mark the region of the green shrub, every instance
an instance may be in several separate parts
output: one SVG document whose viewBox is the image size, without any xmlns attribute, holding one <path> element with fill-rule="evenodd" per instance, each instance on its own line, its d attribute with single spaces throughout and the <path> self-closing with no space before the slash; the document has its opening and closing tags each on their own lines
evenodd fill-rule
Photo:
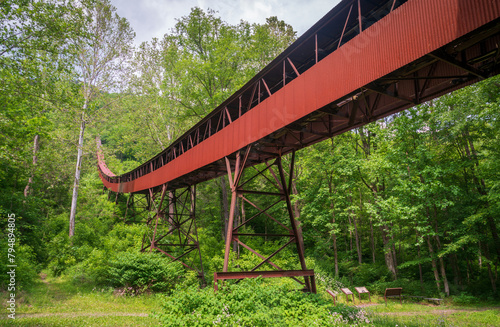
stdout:
<svg viewBox="0 0 500 327">
<path fill-rule="evenodd" d="M 232 284 L 215 293 L 212 289 L 208 288 L 201 290 L 193 287 L 178 291 L 166 298 L 162 305 L 162 310 L 156 314 L 164 326 L 211 326 L 215 325 L 228 326 L 296 326 L 353 324 L 364 325 L 369 323 L 363 311 L 351 306 L 340 305 L 334 306 L 332 302 L 322 299 L 320 295 L 304 293 L 292 290 L 285 284 L 264 283 L 260 278 L 252 280 L 245 280 L 238 284 Z"/>
<path fill-rule="evenodd" d="M 181 278 L 185 273 L 183 267 L 178 263 L 169 263 L 169 259 L 165 258 L 165 256 L 153 253 L 123 252 L 116 255 L 116 257 L 109 262 L 109 269 L 107 272 L 107 282 L 114 287 L 126 287 L 126 293 L 131 293 L 135 294 L 147 291 L 166 292 L 171 291 L 177 283 L 181 282 Z"/>
<path fill-rule="evenodd" d="M 384 281 L 391 280 L 390 272 L 385 265 L 379 264 L 371 264 L 363 263 L 363 264 L 353 267 L 350 269 L 353 276 L 353 284 L 358 285 L 368 285 L 373 283 L 377 281 Z"/>
<path fill-rule="evenodd" d="M 23 244 L 15 246 L 15 265 L 18 265 L 15 268 L 15 284 L 16 292 L 30 286 L 38 279 L 37 270 L 37 266 L 35 256 L 30 246 Z M 5 254 L 0 261 L 2 267 L 0 277 L 0 290 L 7 290 L 10 282 L 10 275 L 6 274 L 11 268 L 7 267 L 13 263 L 7 261 L 7 240 L 1 239 L 3 241 L 0 250 Z"/>
<path fill-rule="evenodd" d="M 467 305 L 474 304 L 479 302 L 478 298 L 469 294 L 466 292 L 464 292 L 457 296 L 454 296 L 453 298 L 453 302 L 456 304 L 463 305 Z"/>
</svg>

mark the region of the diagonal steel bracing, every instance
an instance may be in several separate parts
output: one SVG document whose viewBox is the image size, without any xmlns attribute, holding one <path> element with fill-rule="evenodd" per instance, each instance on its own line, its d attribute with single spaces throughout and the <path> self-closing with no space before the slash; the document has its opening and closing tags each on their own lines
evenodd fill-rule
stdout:
<svg viewBox="0 0 500 327">
<path fill-rule="evenodd" d="M 243 151 L 238 151 L 234 158 L 225 158 L 231 192 L 231 202 L 226 241 L 223 271 L 214 273 L 214 288 L 218 290 L 218 280 L 252 278 L 259 273 L 264 277 L 290 277 L 304 285 L 306 290 L 310 292 L 316 292 L 314 272 L 307 269 L 304 256 L 304 247 L 301 232 L 293 213 L 290 196 L 293 174 L 295 153 L 292 152 L 287 181 L 281 157 L 277 157 L 272 163 L 266 162 L 264 169 L 250 168 L 244 170 L 251 151 L 251 145 Z M 231 246 L 236 243 L 262 260 L 249 271 L 230 272 L 230 258 Z M 261 237 L 277 239 L 287 239 L 274 252 L 266 256 L 242 241 L 241 237 Z M 296 271 L 284 270 L 271 260 L 291 244 L 295 244 L 297 257 L 301 270 Z M 239 230 L 249 226 L 258 219 L 266 219 L 273 222 L 282 233 L 257 233 L 240 232 Z M 246 203 L 257 212 L 244 221 L 235 223 L 235 216 L 238 199 L 241 199 L 242 208 Z M 269 198 L 271 203 L 263 207 L 247 197 L 252 195 L 264 195 Z M 282 220 L 270 213 L 271 209 L 277 210 L 278 204 L 285 202 L 285 214 L 286 220 Z M 252 184 L 258 177 L 260 183 L 253 183 L 262 186 L 264 184 L 275 189 L 272 191 L 266 191 L 255 189 L 250 189 Z M 270 271 L 259 271 L 265 264 L 276 270 Z M 244 176 L 245 170 L 253 174 L 249 176 Z M 297 277 L 304 277 L 303 282 Z"/>
<path fill-rule="evenodd" d="M 190 186 L 182 189 L 172 190 L 167 190 L 167 186 L 165 183 L 161 188 L 155 189 L 149 189 L 149 192 L 143 196 L 143 201 L 147 206 L 149 217 L 141 221 L 147 225 L 148 229 L 143 238 L 141 249 L 142 252 L 150 251 L 148 252 L 156 251 L 165 255 L 171 259 L 171 262 L 180 262 L 184 267 L 197 272 L 203 283 L 205 284 L 203 267 L 196 226 L 196 186 Z"/>
</svg>

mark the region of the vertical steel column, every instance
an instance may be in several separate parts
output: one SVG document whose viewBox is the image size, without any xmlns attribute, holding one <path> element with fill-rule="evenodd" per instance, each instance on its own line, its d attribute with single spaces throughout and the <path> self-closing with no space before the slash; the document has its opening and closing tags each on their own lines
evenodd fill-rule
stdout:
<svg viewBox="0 0 500 327">
<path fill-rule="evenodd" d="M 225 247 L 223 271 L 214 273 L 214 290 L 218 289 L 218 280 L 252 278 L 260 276 L 265 277 L 289 277 L 304 285 L 306 290 L 310 292 L 316 292 L 316 288 L 313 270 L 307 270 L 304 254 L 304 246 L 300 229 L 294 217 L 290 196 L 291 185 L 293 174 L 295 154 L 292 154 L 290 167 L 289 180 L 287 184 L 282 164 L 281 157 L 276 158 L 272 164 L 267 163 L 265 168 L 261 170 L 253 167 L 257 173 L 244 181 L 242 177 L 250 151 L 249 146 L 242 161 L 241 152 L 237 152 L 233 160 L 235 164 L 234 169 L 231 165 L 231 158 L 225 158 L 231 192 L 231 201 Z M 229 261 L 231 245 L 234 241 L 261 259 L 262 261 L 249 271 L 229 272 Z M 259 237 L 288 238 L 287 242 L 282 245 L 270 255 L 265 256 L 243 242 L 240 237 Z M 296 247 L 301 268 L 297 271 L 284 270 L 270 260 L 292 243 L 296 243 Z M 277 224 L 275 228 L 287 230 L 284 234 L 272 233 L 240 233 L 239 229 L 260 216 L 263 216 Z M 256 214 L 235 226 L 234 221 L 237 198 L 242 198 L 242 203 L 248 204 L 258 211 Z M 282 201 L 286 201 L 286 212 L 289 222 L 289 227 L 271 215 L 268 211 Z M 276 188 L 278 192 L 251 190 L 243 188 L 256 178 L 261 178 Z M 261 195 L 276 197 L 271 204 L 264 208 L 248 199 L 246 194 Z M 277 270 L 269 271 L 263 271 L 257 270 L 266 264 Z M 277 166 L 278 174 L 274 173 L 272 166 Z M 304 277 L 303 283 L 297 277 Z M 267 171 L 272 177 L 265 176 Z"/>
<path fill-rule="evenodd" d="M 223 269 L 224 273 L 228 271 L 228 265 L 229 257 L 231 246 L 233 239 L 234 217 L 236 205 L 237 195 L 238 197 L 237 190 L 234 184 L 234 181 L 235 180 L 239 179 L 238 175 L 240 172 L 239 166 L 240 160 L 240 152 L 238 151 L 236 155 L 236 163 L 234 173 L 234 180 L 233 181 L 232 175 L 232 171 L 230 162 L 228 158 L 225 158 L 228 175 L 231 191 L 231 200 L 229 216 L 227 232 L 226 237 L 225 251 Z"/>
<path fill-rule="evenodd" d="M 193 234 L 195 235 L 196 239 L 196 243 L 198 246 L 198 255 L 200 263 L 201 277 L 202 282 L 204 288 L 206 286 L 206 282 L 204 276 L 204 272 L 202 260 L 201 251 L 199 247 L 199 241 L 197 232 L 196 217 L 196 185 L 192 185 L 191 188 L 191 209 L 190 211 L 194 226 L 194 229 Z"/>
<path fill-rule="evenodd" d="M 304 247 L 302 233 L 298 227 L 294 216 L 290 198 L 291 187 L 291 183 L 293 178 L 294 162 L 295 158 L 295 151 L 293 151 L 292 156 L 289 174 L 289 183 L 287 187 L 287 185 L 282 164 L 281 157 L 279 157 L 276 159 L 279 171 L 279 174 L 285 200 L 289 217 L 293 232 L 295 236 L 298 255 L 302 270 L 307 270 L 304 254 Z M 307 289 L 312 289 L 309 281 L 309 277 L 305 276 L 305 281 Z"/>
</svg>

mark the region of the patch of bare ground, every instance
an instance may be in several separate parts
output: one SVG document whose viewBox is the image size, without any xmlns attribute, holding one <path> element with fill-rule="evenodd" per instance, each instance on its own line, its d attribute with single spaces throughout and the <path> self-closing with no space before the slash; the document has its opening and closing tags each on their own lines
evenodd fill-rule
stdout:
<svg viewBox="0 0 500 327">
<path fill-rule="evenodd" d="M 357 305 L 355 305 L 355 307 L 360 308 L 361 308 L 367 307 L 372 306 L 382 305 L 378 303 L 361 303 Z"/>
</svg>

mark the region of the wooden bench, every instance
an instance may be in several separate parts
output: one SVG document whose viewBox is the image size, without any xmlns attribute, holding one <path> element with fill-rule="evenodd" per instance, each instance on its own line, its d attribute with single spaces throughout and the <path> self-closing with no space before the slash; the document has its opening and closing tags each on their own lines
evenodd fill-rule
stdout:
<svg viewBox="0 0 500 327">
<path fill-rule="evenodd" d="M 390 297 L 399 297 L 400 301 L 400 304 L 402 304 L 401 294 L 402 292 L 402 288 L 386 288 L 384 295 L 384 299 L 387 306 L 387 298 Z"/>
<path fill-rule="evenodd" d="M 352 291 L 347 288 L 341 288 L 341 290 L 346 296 L 346 300 L 348 304 L 349 300 L 348 296 L 351 295 L 352 295 L 352 299 L 353 303 L 355 302 L 354 299 L 354 295 Z"/>
<path fill-rule="evenodd" d="M 333 297 L 334 305 L 336 305 L 336 298 L 337 294 L 330 290 L 326 290 L 328 294 L 332 296 Z"/>
<path fill-rule="evenodd" d="M 355 287 L 356 292 L 358 293 L 360 302 L 361 302 L 361 294 L 363 294 L 367 293 L 369 297 L 369 302 L 371 302 L 371 298 L 370 293 L 366 288 L 367 287 Z"/>
</svg>

